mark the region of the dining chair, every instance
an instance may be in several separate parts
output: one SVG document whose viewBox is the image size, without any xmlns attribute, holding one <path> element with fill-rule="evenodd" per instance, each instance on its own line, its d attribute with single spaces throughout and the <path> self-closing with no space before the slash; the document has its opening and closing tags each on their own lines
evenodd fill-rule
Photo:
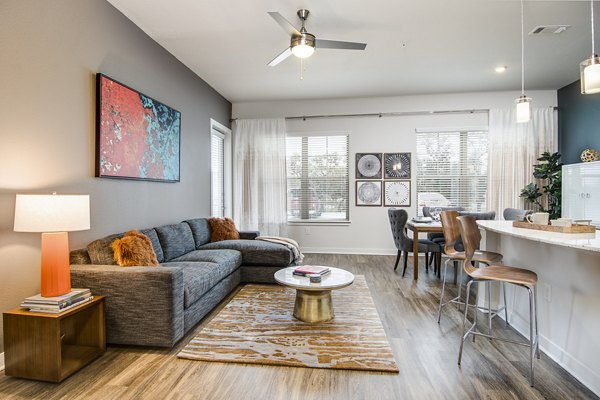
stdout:
<svg viewBox="0 0 600 400">
<path fill-rule="evenodd" d="M 504 220 L 511 221 L 519 220 L 519 217 L 524 217 L 534 212 L 532 210 L 528 210 L 511 208 L 506 208 L 503 212 L 503 216 Z"/>
<path fill-rule="evenodd" d="M 465 305 L 461 298 L 462 280 L 462 269 L 455 269 L 455 284 L 458 284 L 458 291 L 457 296 L 446 302 L 443 302 L 447 275 L 447 266 L 451 260 L 455 265 L 459 261 L 463 261 L 467 258 L 464 249 L 460 250 L 456 248 L 457 243 L 462 243 L 458 220 L 459 212 L 455 211 L 445 211 L 440 214 L 445 242 L 444 252 L 447 258 L 444 264 L 444 271 L 438 313 L 438 323 L 440 323 L 442 310 L 444 306 L 453 303 L 460 305 Z M 503 256 L 498 253 L 479 250 L 478 245 L 471 258 L 472 263 L 482 263 L 488 265 L 501 263 Z M 491 329 L 491 319 L 504 309 L 506 321 L 508 322 L 508 317 L 506 307 L 506 296 L 503 285 L 504 307 L 496 310 L 491 310 L 491 296 L 488 289 L 488 306 L 489 326 Z"/>
<path fill-rule="evenodd" d="M 405 210 L 392 208 L 388 210 L 388 215 L 391 229 L 395 245 L 398 250 L 394 268 L 394 272 L 397 268 L 402 254 L 404 255 L 402 277 L 405 275 L 407 264 L 408 253 L 413 251 L 413 239 L 408 237 L 405 230 L 408 219 L 408 214 Z M 426 239 L 418 239 L 418 252 L 427 254 L 432 252 L 432 257 L 437 253 L 441 253 L 441 248 L 438 244 Z M 418 254 L 413 254 L 414 257 L 418 257 Z"/>
<path fill-rule="evenodd" d="M 537 274 L 531 270 L 503 265 L 493 265 L 483 268 L 476 268 L 471 265 L 472 260 L 481 239 L 480 231 L 473 216 L 458 216 L 459 227 L 465 248 L 465 259 L 463 263 L 463 269 L 471 279 L 467 285 L 467 289 L 464 312 L 462 334 L 458 358 L 458 365 L 461 364 L 464 341 L 472 334 L 475 341 L 475 336 L 482 336 L 490 339 L 503 341 L 525 346 L 530 348 L 530 385 L 534 386 L 534 356 L 540 359 L 539 348 L 538 323 L 537 312 Z M 528 343 L 493 336 L 491 329 L 488 334 L 477 331 L 477 307 L 474 308 L 474 321 L 467 330 L 467 315 L 469 307 L 469 297 L 472 284 L 489 283 L 492 282 L 503 282 L 526 288 L 529 295 L 529 321 L 530 331 Z"/>
<path fill-rule="evenodd" d="M 472 216 L 477 220 L 494 220 L 496 216 L 496 212 L 494 211 L 485 211 L 481 212 L 467 211 L 459 211 L 459 216 Z"/>
</svg>

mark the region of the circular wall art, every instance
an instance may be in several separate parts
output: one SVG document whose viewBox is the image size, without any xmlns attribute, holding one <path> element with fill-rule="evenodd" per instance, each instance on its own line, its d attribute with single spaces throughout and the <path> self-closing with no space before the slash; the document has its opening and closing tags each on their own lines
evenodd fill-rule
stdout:
<svg viewBox="0 0 600 400">
<path fill-rule="evenodd" d="M 410 206 L 410 186 L 411 182 L 407 180 L 408 181 L 384 181 L 384 206 Z"/>
<path fill-rule="evenodd" d="M 356 181 L 356 206 L 381 206 L 381 196 L 382 192 L 381 181 Z"/>
<path fill-rule="evenodd" d="M 382 153 L 356 153 L 356 179 L 381 179 L 382 173 Z"/>
<path fill-rule="evenodd" d="M 384 153 L 385 179 L 394 179 L 403 178 L 410 179 L 411 175 L 411 153 Z"/>
</svg>

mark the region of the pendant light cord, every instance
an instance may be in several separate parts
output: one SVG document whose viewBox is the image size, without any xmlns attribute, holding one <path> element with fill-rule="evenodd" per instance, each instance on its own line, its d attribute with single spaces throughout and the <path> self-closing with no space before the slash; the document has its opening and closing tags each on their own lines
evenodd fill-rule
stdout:
<svg viewBox="0 0 600 400">
<path fill-rule="evenodd" d="M 523 4 L 523 0 L 521 0 L 521 53 L 521 76 L 522 80 L 521 85 L 522 95 L 524 95 L 524 19 Z"/>
<path fill-rule="evenodd" d="M 595 46 L 594 27 L 594 8 L 593 6 L 594 0 L 591 0 L 591 23 L 592 43 L 592 59 L 595 58 L 596 55 L 595 50 Z"/>
</svg>

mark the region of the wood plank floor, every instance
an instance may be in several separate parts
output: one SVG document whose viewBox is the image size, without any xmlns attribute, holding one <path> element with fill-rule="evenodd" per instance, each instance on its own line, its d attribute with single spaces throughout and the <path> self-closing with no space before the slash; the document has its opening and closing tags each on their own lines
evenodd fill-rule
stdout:
<svg viewBox="0 0 600 400">
<path fill-rule="evenodd" d="M 536 388 L 530 388 L 528 381 L 528 360 L 526 348 L 481 338 L 465 344 L 462 369 L 457 366 L 461 315 L 454 306 L 446 307 L 441 325 L 436 324 L 437 308 L 441 283 L 433 274 L 422 271 L 416 284 L 409 270 L 403 280 L 392 268 L 395 257 L 382 256 L 308 254 L 304 262 L 342 267 L 356 274 L 365 275 L 400 369 L 399 374 L 201 362 L 179 359 L 174 355 L 229 299 L 225 301 L 172 349 L 146 348 L 127 346 L 109 346 L 106 354 L 61 384 L 49 384 L 6 377 L 0 372 L 0 399 L 282 399 L 286 400 L 305 399 L 576 399 L 594 399 L 598 398 L 545 355 L 536 364 Z M 519 335 L 500 321 L 493 325 L 503 336 L 518 339 Z"/>
</svg>

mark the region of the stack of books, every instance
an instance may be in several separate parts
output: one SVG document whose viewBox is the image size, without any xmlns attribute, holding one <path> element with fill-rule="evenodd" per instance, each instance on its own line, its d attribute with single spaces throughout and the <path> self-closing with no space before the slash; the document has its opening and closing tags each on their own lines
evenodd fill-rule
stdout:
<svg viewBox="0 0 600 400">
<path fill-rule="evenodd" d="M 317 266 L 303 265 L 305 266 L 300 266 L 295 269 L 294 268 L 293 274 L 298 276 L 321 275 L 321 276 L 326 275 L 326 274 L 331 272 L 330 268 L 329 267 L 321 266 Z"/>
<path fill-rule="evenodd" d="M 20 306 L 34 312 L 53 313 L 60 313 L 93 299 L 90 289 L 77 289 L 73 288 L 69 293 L 63 295 L 52 297 L 44 297 L 39 294 L 25 299 Z"/>
</svg>

